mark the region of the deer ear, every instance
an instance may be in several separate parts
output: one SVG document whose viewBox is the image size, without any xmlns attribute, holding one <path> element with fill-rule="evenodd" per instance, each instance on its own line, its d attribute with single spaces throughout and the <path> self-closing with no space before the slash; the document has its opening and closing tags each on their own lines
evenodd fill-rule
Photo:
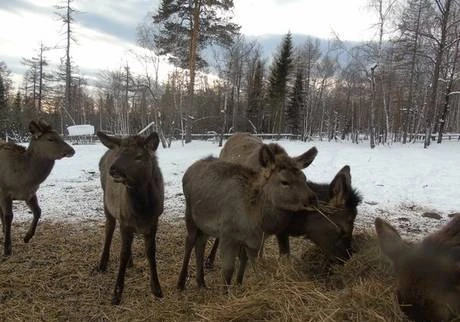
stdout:
<svg viewBox="0 0 460 322">
<path fill-rule="evenodd" d="M 350 168 L 347 164 L 338 172 L 332 181 L 330 185 L 331 202 L 335 205 L 340 206 L 345 205 L 347 199 L 351 192 L 351 179 Z"/>
<path fill-rule="evenodd" d="M 316 147 L 313 147 L 301 155 L 294 158 L 294 160 L 299 168 L 299 169 L 303 169 L 307 167 L 313 162 L 317 155 L 318 151 Z"/>
<path fill-rule="evenodd" d="M 275 163 L 275 156 L 268 145 L 264 144 L 263 144 L 259 151 L 259 161 L 261 165 L 261 166 L 265 168 Z"/>
<path fill-rule="evenodd" d="M 145 146 L 149 148 L 148 149 L 153 151 L 154 152 L 156 151 L 159 145 L 159 137 L 157 133 L 158 132 L 152 132 L 149 136 L 145 138 L 144 143 Z"/>
<path fill-rule="evenodd" d="M 50 131 L 51 130 L 51 126 L 46 121 L 42 119 L 40 119 L 38 123 L 38 124 L 42 130 L 42 132 Z"/>
<path fill-rule="evenodd" d="M 37 122 L 33 121 L 32 120 L 29 124 L 29 130 L 34 138 L 37 138 L 43 134 L 42 130 L 40 126 Z"/>
<path fill-rule="evenodd" d="M 408 250 L 408 246 L 402 239 L 397 231 L 388 223 L 382 219 L 377 217 L 375 220 L 375 227 L 380 248 L 385 255 L 392 261 L 394 265 L 397 265 L 400 261 L 402 257 Z"/>
<path fill-rule="evenodd" d="M 106 134 L 102 132 L 98 131 L 97 134 L 102 144 L 106 146 L 107 148 L 112 149 L 113 149 L 120 146 L 121 140 L 121 138 L 119 137 L 113 136 L 109 136 Z"/>
</svg>

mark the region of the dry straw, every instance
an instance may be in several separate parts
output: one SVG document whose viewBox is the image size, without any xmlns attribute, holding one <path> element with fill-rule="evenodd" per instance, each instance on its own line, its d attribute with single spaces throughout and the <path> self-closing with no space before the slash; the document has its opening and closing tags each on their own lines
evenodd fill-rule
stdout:
<svg viewBox="0 0 460 322">
<path fill-rule="evenodd" d="M 279 321 L 405 321 L 395 300 L 394 291 L 394 281 L 389 264 L 382 258 L 375 241 L 375 237 L 365 233 L 355 234 L 354 247 L 356 252 L 351 260 L 344 265 L 332 266 L 321 252 L 304 240 L 291 238 L 293 254 L 290 259 L 278 259 L 278 251 L 273 238 L 268 239 L 263 258 L 256 267 L 249 267 L 243 286 L 234 286 L 228 294 L 224 294 L 220 272 L 220 263 L 218 259 L 215 269 L 205 274 L 208 289 L 197 289 L 194 277 L 195 259 L 191 260 L 190 279 L 184 292 L 178 292 L 175 288 L 178 273 L 182 262 L 185 231 L 183 222 L 173 223 L 161 221 L 158 234 L 157 255 L 160 280 L 166 297 L 162 300 L 157 300 L 150 294 L 148 265 L 143 253 L 143 239 L 138 237 L 133 244 L 134 266 L 128 270 L 121 306 L 110 305 L 118 264 L 119 239 L 117 233 L 112 246 L 112 255 L 108 272 L 104 274 L 95 273 L 93 269 L 97 263 L 103 240 L 103 222 L 95 221 L 80 223 L 56 223 L 42 222 L 30 244 L 24 244 L 21 240 L 27 229 L 26 224 L 16 224 L 13 230 L 14 253 L 9 259 L 0 259 L 0 320 L 13 321 Z"/>
</svg>

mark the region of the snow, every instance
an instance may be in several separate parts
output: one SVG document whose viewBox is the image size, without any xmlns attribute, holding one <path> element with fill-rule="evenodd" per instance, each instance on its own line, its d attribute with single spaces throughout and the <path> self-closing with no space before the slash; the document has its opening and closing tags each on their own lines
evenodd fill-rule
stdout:
<svg viewBox="0 0 460 322">
<path fill-rule="evenodd" d="M 321 142 L 277 141 L 293 156 L 300 154 L 315 145 L 319 152 L 314 162 L 304 171 L 308 179 L 317 182 L 330 182 L 338 170 L 347 164 L 351 167 L 352 185 L 362 193 L 364 201 L 359 208 L 356 224 L 357 228 L 372 229 L 374 218 L 379 216 L 388 220 L 407 236 L 417 239 L 440 226 L 449 220 L 448 214 L 460 211 L 460 200 L 458 192 L 460 179 L 459 163 L 460 159 L 460 145 L 457 141 L 433 145 L 427 150 L 420 144 L 378 146 L 372 151 L 367 144 L 359 144 L 332 142 Z M 76 154 L 71 158 L 67 158 L 57 161 L 51 174 L 41 186 L 37 194 L 42 211 L 42 220 L 67 221 L 77 222 L 83 220 L 103 221 L 104 217 L 98 167 L 98 163 L 106 148 L 99 143 L 94 145 L 75 145 Z M 194 141 L 184 146 L 176 140 L 170 149 L 158 148 L 158 158 L 165 182 L 165 209 L 162 219 L 173 220 L 184 216 L 184 200 L 182 194 L 181 180 L 184 172 L 194 161 L 209 155 L 219 156 L 220 149 L 216 143 L 209 141 Z M 32 216 L 23 201 L 15 201 L 14 205 L 15 221 L 30 221 Z M 427 211 L 435 211 L 442 216 L 441 221 L 420 216 Z"/>
</svg>

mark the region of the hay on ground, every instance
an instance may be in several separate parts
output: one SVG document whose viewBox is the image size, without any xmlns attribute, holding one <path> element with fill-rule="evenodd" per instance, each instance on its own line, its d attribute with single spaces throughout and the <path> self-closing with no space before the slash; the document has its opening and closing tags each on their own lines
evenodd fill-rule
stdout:
<svg viewBox="0 0 460 322">
<path fill-rule="evenodd" d="M 374 236 L 364 233 L 355 235 L 354 245 L 357 251 L 351 260 L 344 265 L 330 266 L 324 255 L 305 240 L 291 238 L 293 254 L 290 259 L 278 259 L 277 247 L 273 238 L 268 240 L 264 255 L 255 268 L 248 267 L 243 286 L 234 286 L 229 294 L 224 294 L 218 258 L 214 269 L 206 273 L 207 289 L 198 289 L 194 279 L 195 260 L 192 255 L 186 291 L 180 292 L 176 290 L 177 277 L 182 263 L 185 231 L 183 222 L 173 223 L 161 221 L 157 237 L 157 262 L 160 280 L 165 298 L 157 301 L 150 293 L 148 264 L 145 258 L 142 238 L 136 238 L 133 245 L 134 266 L 128 269 L 121 306 L 112 306 L 110 302 L 118 268 L 119 236 L 115 234 L 108 271 L 103 274 L 94 272 L 102 246 L 103 236 L 103 222 L 59 223 L 41 222 L 36 234 L 29 244 L 24 244 L 21 239 L 27 229 L 27 224 L 13 224 L 13 256 L 0 259 L 0 307 L 3 319 L 16 321 L 233 321 L 405 321 L 394 296 L 394 280 L 391 275 L 391 267 L 380 255 Z"/>
</svg>

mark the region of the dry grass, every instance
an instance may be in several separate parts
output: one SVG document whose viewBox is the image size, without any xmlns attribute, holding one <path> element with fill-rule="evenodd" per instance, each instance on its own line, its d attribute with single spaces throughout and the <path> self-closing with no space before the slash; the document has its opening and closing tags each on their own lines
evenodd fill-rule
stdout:
<svg viewBox="0 0 460 322">
<path fill-rule="evenodd" d="M 19 321 L 234 321 L 405 321 L 395 300 L 394 287 L 390 266 L 382 259 L 373 236 L 363 233 L 355 235 L 355 247 L 358 251 L 349 262 L 342 266 L 329 266 L 322 253 L 302 239 L 293 240 L 291 260 L 283 259 L 279 260 L 274 242 L 270 239 L 263 258 L 256 269 L 249 268 L 243 286 L 235 286 L 229 295 L 223 294 L 219 259 L 215 269 L 206 274 L 207 289 L 197 289 L 194 279 L 194 257 L 190 266 L 190 279 L 184 292 L 177 292 L 175 286 L 183 257 L 184 227 L 182 221 L 175 224 L 161 221 L 158 234 L 157 257 L 160 279 L 165 296 L 164 300 L 157 300 L 150 294 L 148 265 L 143 253 L 143 240 L 136 237 L 134 244 L 134 267 L 128 269 L 122 303 L 118 306 L 110 305 L 118 264 L 119 239 L 116 233 L 112 250 L 112 259 L 107 273 L 103 274 L 93 272 L 102 246 L 103 226 L 102 222 L 66 223 L 41 223 L 35 236 L 28 245 L 21 241 L 27 227 L 24 223 L 13 226 L 13 255 L 9 258 L 0 260 L 0 320 Z"/>
</svg>

